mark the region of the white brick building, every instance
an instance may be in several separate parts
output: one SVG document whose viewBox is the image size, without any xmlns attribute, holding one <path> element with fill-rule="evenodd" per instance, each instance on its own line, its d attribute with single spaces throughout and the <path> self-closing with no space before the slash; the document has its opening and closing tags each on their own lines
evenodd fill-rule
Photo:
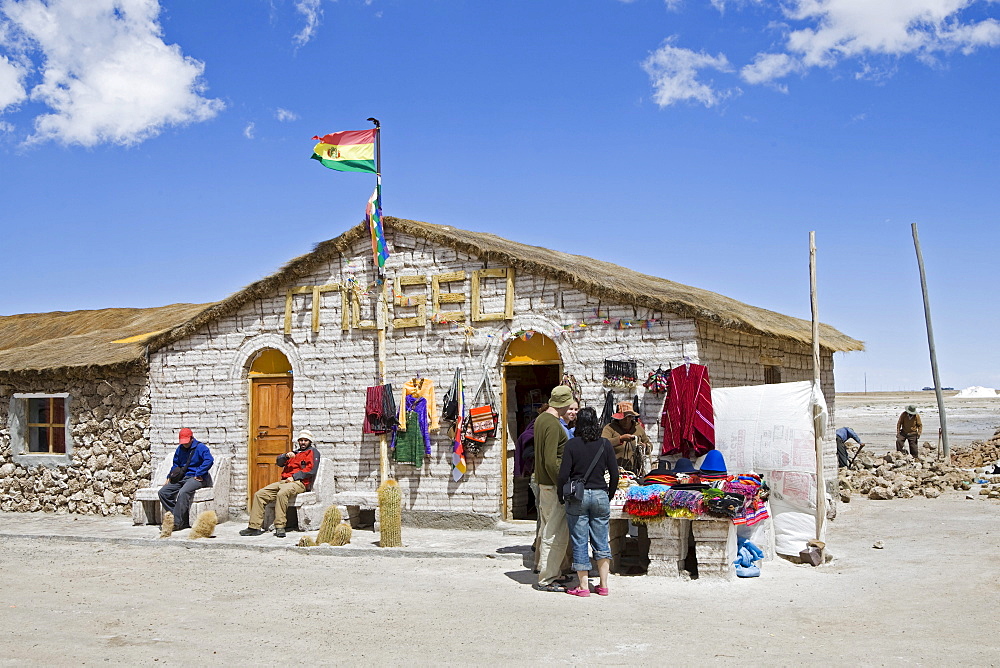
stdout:
<svg viewBox="0 0 1000 668">
<path fill-rule="evenodd" d="M 388 311 L 379 317 L 369 235 L 364 225 L 357 226 L 180 325 L 149 339 L 148 389 L 151 413 L 147 437 L 155 461 L 173 451 L 177 428 L 188 425 L 217 452 L 234 455 L 230 509 L 245 512 L 251 491 L 275 474 L 273 455 L 287 450 L 296 430 L 310 429 L 333 472 L 334 485 L 325 485 L 322 493 L 374 490 L 383 474 L 399 480 L 409 521 L 457 520 L 464 525 L 484 525 L 515 513 L 523 483 L 512 478 L 513 438 L 531 409 L 568 372 L 580 382 L 584 404 L 602 409 L 605 359 L 635 359 L 641 381 L 650 370 L 678 365 L 685 357 L 708 366 L 715 387 L 812 379 L 810 323 L 597 260 L 520 244 L 491 235 L 387 217 L 384 222 L 391 255 L 387 263 Z M 452 442 L 444 427 L 433 438 L 432 452 L 421 467 L 391 461 L 381 472 L 379 436 L 361 434 L 367 387 L 377 384 L 379 326 L 384 322 L 386 380 L 397 389 L 414 375 L 433 380 L 439 405 L 457 366 L 464 369 L 467 406 L 486 369 L 500 403 L 504 436 L 491 440 L 480 457 L 470 458 L 468 474 L 457 483 L 451 477 Z M 862 349 L 861 343 L 825 325 L 821 331 L 822 383 L 831 412 L 834 401 L 832 352 Z M 632 392 L 615 391 L 618 399 L 639 395 L 642 416 L 655 443 L 662 397 L 645 396 L 641 384 Z"/>
</svg>

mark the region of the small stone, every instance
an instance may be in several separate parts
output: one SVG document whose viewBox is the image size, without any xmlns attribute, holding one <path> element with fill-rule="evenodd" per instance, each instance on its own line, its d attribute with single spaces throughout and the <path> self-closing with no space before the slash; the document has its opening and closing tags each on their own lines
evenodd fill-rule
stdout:
<svg viewBox="0 0 1000 668">
<path fill-rule="evenodd" d="M 879 540 L 878 540 L 871 546 L 875 549 L 884 549 L 884 545 L 883 541 Z"/>
<path fill-rule="evenodd" d="M 973 500 L 977 497 L 976 496 L 971 494 L 967 494 L 965 498 L 968 500 Z"/>
<path fill-rule="evenodd" d="M 928 488 L 924 490 L 924 496 L 928 498 L 937 498 L 941 495 L 941 491 L 936 488 Z"/>
</svg>

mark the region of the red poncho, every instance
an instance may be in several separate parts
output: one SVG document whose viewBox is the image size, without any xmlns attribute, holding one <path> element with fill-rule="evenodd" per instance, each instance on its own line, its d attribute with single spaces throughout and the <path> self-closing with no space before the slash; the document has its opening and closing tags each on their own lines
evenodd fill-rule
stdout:
<svg viewBox="0 0 1000 668">
<path fill-rule="evenodd" d="M 669 390 L 665 400 L 661 420 L 663 431 L 662 455 L 678 454 L 693 459 L 715 448 L 714 414 L 712 402 L 710 380 L 707 367 L 696 364 L 684 364 L 673 369 L 670 374 L 669 383 Z"/>
</svg>

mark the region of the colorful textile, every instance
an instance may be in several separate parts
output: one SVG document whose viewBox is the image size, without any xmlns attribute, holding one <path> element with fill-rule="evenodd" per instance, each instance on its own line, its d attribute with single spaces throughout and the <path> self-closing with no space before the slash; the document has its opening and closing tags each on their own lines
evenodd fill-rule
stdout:
<svg viewBox="0 0 1000 668">
<path fill-rule="evenodd" d="M 455 482 L 460 481 L 467 471 L 467 467 L 463 442 L 463 425 L 465 417 L 464 398 L 464 387 L 462 378 L 460 372 L 457 376 L 457 386 L 456 390 L 457 406 L 456 419 L 453 426 L 454 432 L 453 439 L 452 468 L 452 477 Z"/>
<path fill-rule="evenodd" d="M 664 403 L 661 419 L 663 434 L 662 454 L 680 454 L 686 457 L 694 458 L 714 449 L 715 445 L 714 412 L 712 403 L 710 377 L 706 366 L 695 364 L 683 364 L 672 370 L 670 376 L 670 388 Z"/>
<path fill-rule="evenodd" d="M 396 430 L 392 446 L 395 461 L 419 466 L 423 465 L 424 455 L 431 455 L 431 449 L 427 421 L 427 403 L 425 399 L 407 395 L 405 407 L 406 430 Z"/>
<path fill-rule="evenodd" d="M 378 268 L 378 274 L 383 279 L 385 274 L 385 263 L 389 255 L 383 229 L 380 190 L 380 185 L 373 192 L 366 206 L 366 220 L 370 232 L 373 256 L 373 262 Z"/>
<path fill-rule="evenodd" d="M 362 431 L 366 434 L 381 434 L 389 432 L 396 428 L 398 422 L 391 384 L 386 384 L 366 388 L 366 407 L 365 418 Z"/>
<path fill-rule="evenodd" d="M 436 405 L 434 395 L 434 382 L 430 379 L 417 377 L 408 381 L 403 385 L 402 392 L 403 399 L 400 407 L 399 422 L 400 420 L 399 430 L 406 430 L 405 413 L 408 398 L 413 397 L 426 399 L 427 415 L 430 430 L 435 430 L 439 428 Z"/>
<path fill-rule="evenodd" d="M 670 490 L 665 485 L 654 485 L 634 486 L 629 488 L 623 508 L 624 512 L 636 518 L 650 518 L 659 516 L 663 514 L 663 497 Z"/>
<path fill-rule="evenodd" d="M 328 168 L 339 171 L 346 171 L 376 173 L 375 154 L 375 146 L 376 128 L 358 131 L 343 131 L 312 138 L 321 142 L 314 147 L 314 152 L 311 158 L 316 160 Z"/>
</svg>

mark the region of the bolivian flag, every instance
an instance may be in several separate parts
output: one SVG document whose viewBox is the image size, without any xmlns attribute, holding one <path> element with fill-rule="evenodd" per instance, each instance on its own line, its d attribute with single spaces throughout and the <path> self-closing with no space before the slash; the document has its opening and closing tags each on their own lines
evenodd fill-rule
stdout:
<svg viewBox="0 0 1000 668">
<path fill-rule="evenodd" d="M 376 173 L 375 154 L 375 144 L 376 128 L 370 130 L 337 132 L 323 136 L 316 136 L 312 139 L 321 141 L 314 148 L 314 152 L 311 158 L 316 160 L 328 168 L 341 171 L 365 172 Z"/>
</svg>

